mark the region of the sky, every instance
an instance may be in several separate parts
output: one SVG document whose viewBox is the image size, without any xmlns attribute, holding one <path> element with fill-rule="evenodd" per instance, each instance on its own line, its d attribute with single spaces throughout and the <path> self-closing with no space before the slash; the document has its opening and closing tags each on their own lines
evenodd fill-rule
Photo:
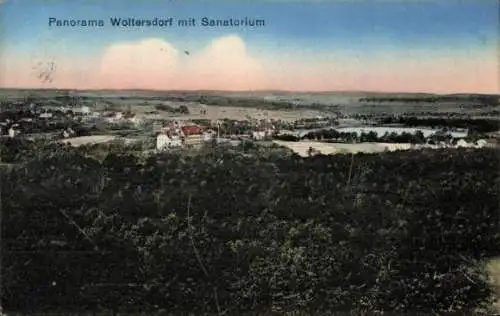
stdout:
<svg viewBox="0 0 500 316">
<path fill-rule="evenodd" d="M 34 88 L 89 89 L 218 90 L 239 91 L 266 90 L 313 91 L 359 91 L 457 93 L 500 93 L 499 69 L 499 0 L 380 0 L 253 1 L 107 0 L 0 0 L 0 87 Z M 122 18 L 172 20 L 172 26 L 112 26 L 111 18 Z M 210 19 L 257 19 L 265 21 L 262 26 L 202 26 L 203 17 Z M 66 26 L 48 25 L 50 20 L 102 20 L 103 26 Z M 195 26 L 179 26 L 177 21 L 191 18 L 196 20 Z"/>
</svg>

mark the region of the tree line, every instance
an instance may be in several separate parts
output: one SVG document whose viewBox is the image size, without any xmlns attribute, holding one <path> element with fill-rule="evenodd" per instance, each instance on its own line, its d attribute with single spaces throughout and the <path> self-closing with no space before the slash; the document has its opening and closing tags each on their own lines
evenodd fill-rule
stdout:
<svg viewBox="0 0 500 316">
<path fill-rule="evenodd" d="M 448 134 L 436 134 L 426 137 L 423 132 L 418 130 L 414 133 L 405 132 L 401 133 L 391 132 L 392 133 L 387 132 L 379 136 L 375 131 L 357 133 L 355 132 L 343 132 L 333 129 L 319 129 L 321 130 L 312 131 L 300 136 L 288 134 L 277 135 L 273 136 L 273 139 L 285 141 L 291 141 L 312 140 L 330 142 L 338 142 L 357 143 L 370 142 L 393 143 L 425 144 L 426 143 L 435 144 L 441 142 L 453 143 L 453 137 Z"/>
<path fill-rule="evenodd" d="M 468 95 L 449 95 L 439 96 L 435 95 L 429 96 L 430 95 L 412 97 L 400 96 L 378 97 L 373 97 L 359 98 L 359 102 L 395 102 L 416 103 L 427 102 L 431 103 L 442 102 L 466 102 L 477 103 L 481 106 L 499 106 L 499 95 L 492 95 L 470 94 Z"/>
<path fill-rule="evenodd" d="M 431 127 L 461 128 L 472 130 L 481 133 L 485 133 L 494 132 L 500 130 L 500 120 L 496 119 L 484 119 L 462 118 L 421 118 L 413 116 L 389 116 L 387 117 L 383 117 L 378 121 L 382 124 L 401 124 L 405 126 L 412 127 L 426 126 Z"/>
</svg>

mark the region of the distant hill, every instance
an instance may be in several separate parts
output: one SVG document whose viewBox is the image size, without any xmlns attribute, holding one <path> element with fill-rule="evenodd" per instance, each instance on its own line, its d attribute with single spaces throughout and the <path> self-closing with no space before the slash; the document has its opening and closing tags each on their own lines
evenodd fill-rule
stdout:
<svg viewBox="0 0 500 316">
<path fill-rule="evenodd" d="M 61 102 L 80 99 L 80 101 L 97 99 L 146 100 L 156 100 L 180 102 L 200 102 L 208 104 L 220 103 L 225 99 L 231 103 L 235 99 L 244 103 L 250 100 L 259 101 L 264 99 L 268 102 L 321 104 L 325 105 L 363 103 L 373 104 L 386 103 L 458 103 L 474 104 L 478 106 L 499 106 L 500 94 L 458 93 L 454 94 L 410 93 L 395 93 L 360 91 L 346 91 L 300 92 L 271 90 L 249 91 L 186 90 L 173 90 L 169 91 L 133 89 L 129 90 L 74 90 L 52 89 L 12 89 L 0 88 L 0 99 L 7 100 L 25 100 L 31 98 L 39 100 L 48 99 L 54 99 Z"/>
</svg>

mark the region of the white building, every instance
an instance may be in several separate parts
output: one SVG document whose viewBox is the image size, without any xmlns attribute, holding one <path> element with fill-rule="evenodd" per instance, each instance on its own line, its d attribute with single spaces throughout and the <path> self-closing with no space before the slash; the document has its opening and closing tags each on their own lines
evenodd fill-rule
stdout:
<svg viewBox="0 0 500 316">
<path fill-rule="evenodd" d="M 117 123 L 122 121 L 123 119 L 123 113 L 121 112 L 115 112 L 113 116 L 107 117 L 105 120 L 109 123 Z"/>
<path fill-rule="evenodd" d="M 69 128 L 63 131 L 63 137 L 66 138 L 72 137 L 76 134 L 74 130 L 70 128 Z"/>
<path fill-rule="evenodd" d="M 41 113 L 39 116 L 39 118 L 44 119 L 48 119 L 53 117 L 53 114 L 49 112 L 44 112 L 46 113 Z"/>
<path fill-rule="evenodd" d="M 134 116 L 134 117 L 128 119 L 130 123 L 134 124 L 135 126 L 139 126 L 145 123 L 144 120 Z"/>
<path fill-rule="evenodd" d="M 210 130 L 211 131 L 204 132 L 203 135 L 203 141 L 208 142 L 209 142 L 215 138 L 215 132 Z"/>
<path fill-rule="evenodd" d="M 178 136 L 170 136 L 170 138 L 167 134 L 163 133 L 160 133 L 157 137 L 156 143 L 156 147 L 157 151 L 163 151 L 168 149 L 169 148 L 181 147 L 182 145 L 182 139 Z"/>
<path fill-rule="evenodd" d="M 482 139 L 478 140 L 476 142 L 476 147 L 478 148 L 482 148 L 487 146 L 488 144 L 488 142 L 486 140 Z"/>
<path fill-rule="evenodd" d="M 162 133 L 158 135 L 156 141 L 156 147 L 157 151 L 161 151 L 167 149 L 170 143 L 170 138 L 165 134 Z"/>
<path fill-rule="evenodd" d="M 87 106 L 82 106 L 81 109 L 81 113 L 85 115 L 87 115 L 91 112 L 89 107 Z"/>
<path fill-rule="evenodd" d="M 462 139 L 461 139 L 457 141 L 457 145 L 455 146 L 460 147 L 470 147 L 470 144 L 464 140 Z"/>
<path fill-rule="evenodd" d="M 253 131 L 252 134 L 252 138 L 256 140 L 263 140 L 266 136 L 266 132 L 264 131 Z"/>
<path fill-rule="evenodd" d="M 13 138 L 18 135 L 20 134 L 20 132 L 18 128 L 18 126 L 14 125 L 8 130 L 9 136 L 9 137 Z"/>
</svg>

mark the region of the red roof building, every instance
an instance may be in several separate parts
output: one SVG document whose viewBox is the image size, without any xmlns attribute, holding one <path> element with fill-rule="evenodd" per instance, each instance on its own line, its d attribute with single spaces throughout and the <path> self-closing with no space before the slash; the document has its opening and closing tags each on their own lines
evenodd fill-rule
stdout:
<svg viewBox="0 0 500 316">
<path fill-rule="evenodd" d="M 181 126 L 182 133 L 187 137 L 193 135 L 202 135 L 203 133 L 203 128 L 197 125 L 187 125 L 185 126 Z"/>
</svg>

